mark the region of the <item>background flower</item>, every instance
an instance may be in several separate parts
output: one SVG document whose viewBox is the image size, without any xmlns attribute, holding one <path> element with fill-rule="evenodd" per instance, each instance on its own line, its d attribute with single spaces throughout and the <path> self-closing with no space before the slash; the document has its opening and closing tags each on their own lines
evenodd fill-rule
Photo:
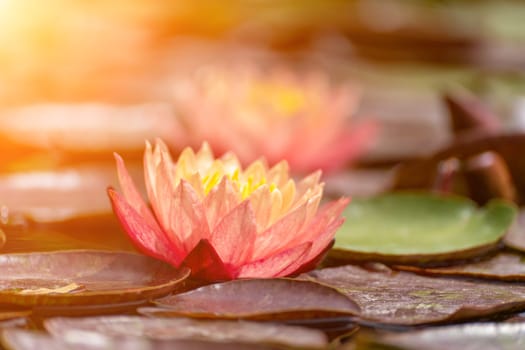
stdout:
<svg viewBox="0 0 525 350">
<path fill-rule="evenodd" d="M 187 138 L 172 140 L 176 144 L 197 147 L 205 140 L 210 143 L 213 150 L 220 154 L 232 149 L 245 165 L 264 155 L 272 166 L 283 159 L 287 160 L 293 172 L 306 173 L 316 169 L 331 170 L 341 167 L 356 159 L 370 144 L 375 134 L 376 125 L 371 123 L 350 126 L 349 119 L 357 107 L 358 92 L 348 84 L 334 85 L 327 75 L 319 72 L 310 72 L 300 75 L 283 68 L 266 71 L 245 65 L 234 69 L 202 68 L 192 78 L 176 84 L 174 96 L 177 110 L 187 129 Z"/>
<path fill-rule="evenodd" d="M 315 172 L 297 182 L 289 178 L 287 162 L 281 162 L 270 169 L 262 160 L 254 162 L 243 171 L 236 156 L 229 152 L 216 160 L 206 143 L 196 155 L 191 148 L 186 148 L 174 164 L 164 143 L 158 141 L 154 149 L 147 143 L 144 162 L 146 187 L 153 211 L 144 202 L 132 181 L 120 156 L 116 155 L 118 173 L 123 195 L 110 188 L 108 192 L 114 211 L 127 233 L 139 249 L 145 253 L 178 266 L 185 265 L 191 267 L 194 277 L 209 280 L 223 280 L 245 277 L 269 277 L 286 276 L 313 267 L 332 242 L 336 230 L 344 220 L 340 216 L 349 199 L 342 199 L 327 204 L 318 211 L 324 185 L 319 182 L 320 172 Z"/>
</svg>

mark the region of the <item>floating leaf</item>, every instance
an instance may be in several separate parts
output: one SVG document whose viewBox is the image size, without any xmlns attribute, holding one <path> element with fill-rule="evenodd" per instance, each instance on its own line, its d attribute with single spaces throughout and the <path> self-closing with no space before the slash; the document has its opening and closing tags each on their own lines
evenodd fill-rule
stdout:
<svg viewBox="0 0 525 350">
<path fill-rule="evenodd" d="M 313 328 L 321 331 L 328 336 L 331 341 L 337 338 L 346 338 L 358 331 L 360 327 L 353 320 L 353 316 L 341 316 L 339 317 L 319 317 L 308 319 L 286 320 L 281 322 L 284 324 L 303 327 Z"/>
<path fill-rule="evenodd" d="M 350 265 L 336 268 L 330 268 L 314 271 L 300 276 L 301 279 L 316 281 L 338 289 L 358 304 L 361 310 L 359 316 L 366 322 L 372 322 L 401 325 L 412 325 L 427 324 L 460 320 L 490 315 L 501 312 L 525 308 L 525 285 L 496 282 L 470 281 L 437 277 L 420 276 L 409 272 L 399 272 L 393 271 L 381 264 L 377 264 L 369 269 Z"/>
<path fill-rule="evenodd" d="M 106 157 L 110 151 L 119 151 L 138 155 L 143 147 L 144 139 L 151 139 L 162 135 L 176 137 L 180 132 L 178 126 L 177 119 L 173 117 L 172 107 L 167 104 L 148 104 L 125 106 L 92 103 L 94 104 L 45 104 L 26 106 L 3 111 L 0 117 L 0 133 L 3 139 L 7 139 L 13 143 L 12 148 L 25 148 L 45 150 L 53 149 L 68 154 L 73 154 L 77 160 L 81 156 L 91 158 Z M 1 150 L 6 150 L 3 144 Z"/>
<path fill-rule="evenodd" d="M 1 251 L 3 253 L 16 253 L 39 252 L 61 250 L 84 249 L 135 251 L 128 238 L 121 230 L 117 220 L 111 212 L 106 214 L 92 215 L 81 216 L 63 221 L 41 223 L 26 219 L 22 217 L 20 222 L 6 225 L 5 228 L 7 242 Z"/>
<path fill-rule="evenodd" d="M 109 185 L 116 185 L 118 180 L 112 165 L 105 163 L 98 163 L 93 165 L 69 166 L 51 170 L 36 170 L 3 174 L 0 177 L 0 195 L 3 204 L 13 213 L 21 213 L 36 222 L 58 222 L 88 215 L 111 213 L 111 207 L 103 190 Z M 140 164 L 130 162 L 129 170 L 132 176 L 139 178 L 142 171 Z"/>
<path fill-rule="evenodd" d="M 3 321 L 0 321 L 0 329 L 14 328 L 18 328 L 22 329 L 25 328 L 29 328 L 32 324 L 30 318 L 21 317 L 19 318 L 15 318 Z"/>
<path fill-rule="evenodd" d="M 485 103 L 476 96 L 467 90 L 462 89 L 460 90 L 456 89 L 455 91 L 444 94 L 443 99 L 447 107 L 453 132 L 457 136 L 467 133 L 473 133 L 494 134 L 501 131 L 501 120 Z"/>
<path fill-rule="evenodd" d="M 85 289 L 84 286 L 78 284 L 73 282 L 67 285 L 53 288 L 46 288 L 26 289 L 20 290 L 19 293 L 24 295 L 28 295 L 51 294 L 63 294 L 81 290 Z"/>
<path fill-rule="evenodd" d="M 0 230 L 0 248 L 1 248 L 5 245 L 6 241 L 6 237 L 4 231 Z"/>
<path fill-rule="evenodd" d="M 515 222 L 504 237 L 504 243 L 511 248 L 525 252 L 525 210 L 520 210 L 520 211 Z"/>
<path fill-rule="evenodd" d="M 507 166 L 521 202 L 525 199 L 525 162 L 521 161 L 522 155 L 521 151 L 525 146 L 525 133 L 514 133 L 512 134 L 480 135 L 475 135 L 465 138 L 458 138 L 449 146 L 429 157 L 401 164 L 396 170 L 396 177 L 394 182 L 392 188 L 397 189 L 428 189 L 432 187 L 438 164 L 442 161 L 454 157 L 463 160 L 481 153 L 488 151 L 493 151 L 503 158 Z"/>
<path fill-rule="evenodd" d="M 516 212 L 512 205 L 499 201 L 494 201 L 480 209 L 471 201 L 458 197 L 447 197 L 421 193 L 392 193 L 368 199 L 354 200 L 345 210 L 346 221 L 336 235 L 336 242 L 330 256 L 338 259 L 367 260 L 394 262 L 424 263 L 471 257 L 493 249 L 499 241 L 513 221 Z"/>
<path fill-rule="evenodd" d="M 341 171 L 333 173 L 323 177 L 325 182 L 325 187 L 324 192 L 328 197 L 337 198 L 342 195 L 354 197 L 370 197 L 386 191 L 390 183 L 393 174 L 392 170 L 360 168 L 357 168 L 346 171 Z"/>
<path fill-rule="evenodd" d="M 494 198 L 499 198 L 513 203 L 517 201 L 517 194 L 509 172 L 508 166 L 500 155 L 491 151 L 487 151 L 467 158 L 463 163 L 457 162 L 461 166 L 457 173 L 451 176 L 450 181 L 453 184 L 457 184 L 463 181 L 468 191 L 468 196 L 480 205 L 484 205 Z"/>
<path fill-rule="evenodd" d="M 189 275 L 189 269 L 175 269 L 165 263 L 138 254 L 121 252 L 85 251 L 65 251 L 63 252 L 15 254 L 0 255 L 0 269 L 2 273 L 0 280 L 0 303 L 28 306 L 94 305 L 131 302 L 157 297 L 167 294 L 176 288 L 178 284 Z"/>
<path fill-rule="evenodd" d="M 203 341 L 187 340 L 173 340 L 165 341 L 144 339 L 133 337 L 111 337 L 98 333 L 93 332 L 75 331 L 68 332 L 59 338 L 52 337 L 42 332 L 38 332 L 18 329 L 7 329 L 2 332 L 1 338 L 1 342 L 3 346 L 11 350 L 29 350 L 42 349 L 65 350 L 105 350 L 109 349 L 130 350 L 170 350 L 174 349 L 197 350 L 206 350 L 210 349 L 219 350 L 267 350 L 276 348 L 267 346 L 251 344 L 215 343 Z"/>
<path fill-rule="evenodd" d="M 488 323 L 483 323 L 479 324 L 474 324 L 450 326 L 400 333 L 369 334 L 358 337 L 357 342 L 356 350 L 392 348 L 410 350 L 440 350 L 444 349 L 451 350 L 468 350 L 472 349 L 495 350 L 520 350 L 524 348 L 524 344 L 525 323 L 504 324 Z"/>
<path fill-rule="evenodd" d="M 160 340 L 186 339 L 191 340 L 201 340 L 223 342 L 234 342 L 262 344 L 270 344 L 303 348 L 323 348 L 328 345 L 327 338 L 321 331 L 300 327 L 268 323 L 261 323 L 246 321 L 202 320 L 196 320 L 185 318 L 149 318 L 134 316 L 109 316 L 105 317 L 79 318 L 54 318 L 46 320 L 44 324 L 49 332 L 59 338 L 71 331 L 86 331 L 97 332 L 112 336 L 134 336 Z"/>
<path fill-rule="evenodd" d="M 28 317 L 32 315 L 32 310 L 23 309 L 19 309 L 7 310 L 5 305 L 1 308 L 3 309 L 0 313 L 0 329 L 16 327 L 26 327 L 28 324 Z"/>
<path fill-rule="evenodd" d="M 395 267 L 407 271 L 412 271 L 426 274 L 439 275 L 460 276 L 484 278 L 489 279 L 516 281 L 525 282 L 525 256 L 521 254 L 506 252 L 501 252 L 496 255 L 481 261 L 459 265 L 432 268 L 428 267 L 402 266 Z"/>
<path fill-rule="evenodd" d="M 519 323 L 524 322 L 525 324 L 525 313 L 519 313 L 521 314 L 516 314 L 506 319 L 505 320 L 506 323 Z"/>
<path fill-rule="evenodd" d="M 3 200 L 2 213 L 2 229 L 5 233 L 7 240 L 2 252 L 6 253 L 61 250 L 66 249 L 102 249 L 135 251 L 112 213 L 111 208 L 103 189 L 118 182 L 113 167 L 108 164 L 97 164 L 85 166 L 73 166 L 47 171 L 32 171 L 4 174 L 0 176 L 0 196 Z M 130 165 L 132 175 L 142 171 L 141 167 Z"/>
<path fill-rule="evenodd" d="M 168 296 L 154 302 L 163 308 L 143 308 L 138 311 L 148 315 L 166 316 L 179 315 L 194 317 L 233 319 L 295 319 L 358 313 L 356 304 L 334 289 L 313 282 L 288 279 L 242 279 L 228 282 L 209 285 L 185 293 Z"/>
<path fill-rule="evenodd" d="M 0 312 L 0 322 L 14 319 L 19 318 L 23 318 L 28 316 L 32 313 L 31 312 L 30 310 L 12 310 L 6 311 L 8 310 L 4 310 Z"/>
</svg>

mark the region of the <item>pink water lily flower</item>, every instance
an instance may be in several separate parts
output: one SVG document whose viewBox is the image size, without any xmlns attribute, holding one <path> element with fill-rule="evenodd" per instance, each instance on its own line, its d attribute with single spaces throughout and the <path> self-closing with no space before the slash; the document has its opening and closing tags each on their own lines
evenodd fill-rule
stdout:
<svg viewBox="0 0 525 350">
<path fill-rule="evenodd" d="M 318 169 L 325 171 L 336 170 L 356 160 L 373 143 L 377 125 L 371 122 L 356 124 L 351 124 L 350 118 L 358 106 L 358 93 L 354 87 L 346 83 L 334 84 L 327 75 L 320 72 L 300 74 L 284 68 L 266 71 L 243 65 L 235 69 L 203 68 L 188 80 L 181 79 L 175 84 L 174 95 L 178 115 L 187 129 L 187 138 L 172 140 L 173 146 L 181 148 L 185 146 L 199 147 L 206 140 L 218 155 L 232 150 L 245 166 L 263 155 L 272 166 L 282 160 L 287 160 L 293 172 L 305 174 Z"/>
<path fill-rule="evenodd" d="M 122 195 L 110 187 L 108 192 L 114 211 L 130 238 L 141 251 L 178 267 L 182 265 L 190 267 L 194 277 L 210 281 L 252 277 L 257 278 L 287 276 L 314 267 L 332 243 L 336 229 L 343 223 L 341 213 L 349 200 L 345 198 L 328 203 L 318 210 L 323 191 L 323 184 L 319 182 L 321 172 L 315 172 L 296 183 L 289 175 L 288 164 L 282 161 L 270 169 L 264 160 L 256 161 L 243 170 L 237 157 L 230 152 L 215 160 L 208 145 L 204 144 L 196 154 L 191 148 L 186 148 L 179 157 L 177 162 L 173 162 L 165 144 L 158 140 L 154 148 L 147 144 L 144 159 L 146 189 L 151 205 L 151 209 L 142 198 L 128 173 L 121 157 L 115 154 Z"/>
</svg>

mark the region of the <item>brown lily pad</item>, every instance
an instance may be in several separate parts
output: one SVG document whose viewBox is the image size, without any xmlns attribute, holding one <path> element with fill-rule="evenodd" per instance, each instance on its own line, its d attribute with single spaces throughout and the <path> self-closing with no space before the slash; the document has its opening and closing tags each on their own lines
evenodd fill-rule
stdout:
<svg viewBox="0 0 525 350">
<path fill-rule="evenodd" d="M 165 295 L 174 290 L 191 272 L 187 269 L 176 269 L 165 263 L 139 254 L 120 252 L 88 251 L 65 251 L 61 252 L 14 254 L 0 255 L 0 269 L 2 273 L 0 280 L 0 303 L 27 306 L 51 306 L 94 305 L 133 302 Z"/>
<path fill-rule="evenodd" d="M 113 214 L 104 189 L 109 185 L 118 183 L 117 176 L 112 164 L 94 164 L 43 171 L 32 171 L 6 174 L 0 175 L 0 197 L 4 199 L 1 214 L 2 223 L 0 227 L 5 233 L 7 242 L 2 252 L 7 253 L 60 250 L 67 249 L 102 249 L 135 251 Z M 133 175 L 137 175 L 142 172 L 142 166 L 136 165 L 131 167 Z"/>
<path fill-rule="evenodd" d="M 273 347 L 261 345 L 211 342 L 191 340 L 167 340 L 165 341 L 146 339 L 134 337 L 110 337 L 99 333 L 78 331 L 65 333 L 63 337 L 57 338 L 41 332 L 17 329 L 7 329 L 2 332 L 0 339 L 3 346 L 11 350 L 39 350 L 43 349 L 64 350 L 105 350 L 109 349 L 130 350 L 170 350 L 174 349 L 197 350 L 206 350 L 210 349 L 225 350 L 261 350 L 276 349 Z"/>
<path fill-rule="evenodd" d="M 84 104 L 44 104 L 21 107 L 3 111 L 0 117 L 0 133 L 3 138 L 13 143 L 13 148 L 25 148 L 71 154 L 77 158 L 81 156 L 90 158 L 106 156 L 117 150 L 120 154 L 137 155 L 140 159 L 144 145 L 144 139 L 153 139 L 157 137 L 176 137 L 180 131 L 177 120 L 173 114 L 172 107 L 167 104 L 149 104 L 122 106 L 96 103 Z M 4 151 L 9 151 L 4 144 L 0 149 Z"/>
<path fill-rule="evenodd" d="M 24 318 L 31 315 L 31 310 L 11 310 L 9 311 L 1 311 L 0 314 L 0 322 L 11 320 L 19 318 Z"/>
<path fill-rule="evenodd" d="M 484 204 L 495 198 L 501 198 L 511 202 L 517 202 L 516 190 L 512 181 L 508 167 L 504 160 L 496 152 L 488 151 L 468 158 L 464 161 L 463 177 L 470 197 L 479 204 Z"/>
<path fill-rule="evenodd" d="M 517 216 L 516 220 L 507 233 L 504 237 L 503 242 L 508 246 L 512 248 L 520 251 L 525 252 L 525 210 L 520 210 Z"/>
<path fill-rule="evenodd" d="M 330 268 L 314 271 L 300 276 L 301 279 L 316 281 L 336 288 L 357 303 L 361 310 L 359 317 L 365 322 L 371 322 L 405 326 L 448 322 L 492 315 L 497 313 L 525 309 L 525 285 L 504 283 L 500 282 L 468 281 L 438 277 L 421 276 L 413 273 L 394 271 L 383 265 L 377 264 L 367 269 L 361 267 L 349 265 L 336 268 Z"/>
<path fill-rule="evenodd" d="M 183 316 L 205 318 L 238 319 L 296 319 L 348 314 L 352 315 L 360 312 L 355 303 L 336 290 L 314 282 L 289 279 L 255 279 L 237 280 L 209 285 L 184 293 L 165 297 L 154 302 L 162 308 L 140 308 L 139 312 L 146 315 L 165 316 Z"/>
<path fill-rule="evenodd" d="M 105 317 L 79 318 L 54 318 L 44 321 L 45 328 L 53 335 L 59 338 L 72 331 L 87 331 L 96 332 L 111 336 L 135 336 L 158 340 L 172 340 L 176 339 L 199 340 L 222 342 L 233 342 L 259 344 L 266 344 L 286 346 L 301 348 L 323 348 L 329 344 L 324 333 L 320 331 L 306 328 L 279 324 L 244 321 L 204 320 L 197 320 L 186 318 L 150 318 L 134 316 L 107 316 Z"/>
<path fill-rule="evenodd" d="M 281 321 L 283 324 L 304 327 L 316 329 L 321 331 L 326 334 L 333 344 L 335 339 L 349 337 L 361 329 L 353 320 L 353 316 L 342 316 L 340 317 L 325 317 L 327 318 L 320 317 L 309 319 L 302 319 Z"/>
<path fill-rule="evenodd" d="M 454 157 L 463 160 L 487 151 L 493 151 L 502 157 L 508 167 L 512 180 L 517 191 L 518 200 L 521 204 L 525 199 L 525 162 L 521 161 L 522 155 L 521 151 L 525 146 L 525 133 L 516 133 L 512 134 L 478 135 L 457 139 L 449 146 L 429 157 L 405 163 L 397 168 L 395 179 L 392 184 L 392 188 L 397 189 L 428 189 L 432 187 L 439 163 L 449 158 Z"/>
<path fill-rule="evenodd" d="M 508 252 L 501 252 L 485 260 L 465 264 L 443 267 L 436 267 L 396 266 L 396 268 L 403 270 L 426 274 L 450 276 L 460 276 L 499 280 L 525 282 L 525 255 Z"/>
<path fill-rule="evenodd" d="M 124 251 L 135 251 L 135 249 L 121 228 L 115 216 L 111 213 L 80 216 L 57 222 L 36 222 L 21 215 L 14 221 L 3 225 L 6 235 L 6 243 L 0 251 L 4 253 L 21 253 L 79 249 L 115 250 Z"/>
<path fill-rule="evenodd" d="M 1 229 L 0 232 L 0 249 L 4 246 L 6 242 L 6 238 L 5 234 Z"/>
<path fill-rule="evenodd" d="M 472 349 L 495 350 L 519 350 L 523 349 L 525 340 L 525 323 L 516 323 L 512 324 L 498 323 L 482 323 L 478 324 L 473 324 L 449 326 L 401 333 L 364 334 L 357 339 L 357 345 L 354 349 L 378 349 L 389 348 L 412 350 L 440 350 L 444 349 L 451 350 L 468 350 Z"/>
<path fill-rule="evenodd" d="M 324 177 L 325 186 L 324 191 L 325 195 L 329 197 L 338 198 L 342 196 L 341 195 L 362 198 L 380 194 L 386 190 L 390 184 L 391 178 L 393 174 L 392 170 L 376 169 L 352 169 L 345 171 L 339 171 L 328 175 Z"/>
<path fill-rule="evenodd" d="M 521 314 L 516 314 L 506 319 L 505 320 L 506 323 L 525 323 L 525 313 L 519 313 Z"/>
<path fill-rule="evenodd" d="M 139 299 L 135 301 L 123 302 L 116 302 L 100 304 L 70 305 L 37 305 L 32 308 L 33 313 L 32 320 L 39 328 L 42 324 L 44 319 L 51 317 L 55 317 L 59 316 L 66 317 L 84 317 L 95 316 L 133 313 L 139 307 L 149 305 L 149 298 L 144 299 Z M 185 290 L 185 283 L 183 281 L 184 288 Z"/>
<path fill-rule="evenodd" d="M 32 310 L 24 309 L 19 309 L 7 310 L 5 307 L 6 306 L 2 307 L 4 310 L 0 312 L 0 329 L 18 327 L 20 328 L 27 327 L 28 323 L 28 319 L 32 314 Z"/>
<path fill-rule="evenodd" d="M 20 213 L 34 221 L 39 223 L 64 221 L 87 215 L 95 215 L 111 213 L 111 207 L 104 190 L 107 186 L 118 184 L 117 174 L 112 163 L 100 163 L 98 164 L 66 167 L 52 170 L 38 170 L 1 174 L 0 179 L 0 196 L 3 200 L 1 204 L 8 208 L 10 213 Z M 140 163 L 130 163 L 131 175 L 138 178 L 142 175 L 142 167 Z"/>
<path fill-rule="evenodd" d="M 495 133 L 501 131 L 501 122 L 499 117 L 480 99 L 466 90 L 460 90 L 456 89 L 456 91 L 444 94 L 443 99 L 449 112 L 450 122 L 453 131 L 457 136 L 467 132 L 490 133 Z"/>
</svg>

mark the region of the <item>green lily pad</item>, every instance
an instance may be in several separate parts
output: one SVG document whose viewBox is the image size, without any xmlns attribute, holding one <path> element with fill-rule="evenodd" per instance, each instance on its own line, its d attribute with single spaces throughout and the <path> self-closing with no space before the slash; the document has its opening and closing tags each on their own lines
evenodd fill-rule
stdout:
<svg viewBox="0 0 525 350">
<path fill-rule="evenodd" d="M 487 252 L 495 248 L 507 230 L 513 222 L 516 215 L 516 208 L 511 204 L 497 200 L 492 201 L 483 208 L 479 208 L 470 200 L 454 196 L 442 196 L 424 193 L 399 192 L 366 199 L 358 199 L 353 201 L 344 212 L 346 220 L 336 235 L 336 242 L 330 256 L 337 259 L 350 260 L 368 260 L 403 263 L 427 263 L 468 258 Z"/>
</svg>

